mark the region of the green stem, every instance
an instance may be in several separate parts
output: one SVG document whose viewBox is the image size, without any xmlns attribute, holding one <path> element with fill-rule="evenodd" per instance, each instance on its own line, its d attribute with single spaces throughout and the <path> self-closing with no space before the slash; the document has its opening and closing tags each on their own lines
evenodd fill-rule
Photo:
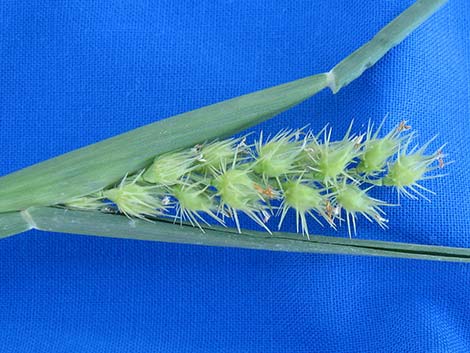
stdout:
<svg viewBox="0 0 470 353">
<path fill-rule="evenodd" d="M 329 85 L 334 94 L 342 88 L 360 76 L 364 71 L 372 66 L 392 48 L 404 40 L 407 36 L 449 0 L 419 0 L 417 1 L 381 30 L 368 42 L 362 46 L 339 63 L 329 72 Z"/>
<path fill-rule="evenodd" d="M 244 230 L 242 234 L 236 233 L 232 230 L 220 227 L 205 229 L 204 233 L 198 229 L 188 225 L 178 226 L 169 221 L 159 221 L 153 222 L 138 220 L 130 220 L 124 216 L 92 212 L 66 210 L 57 208 L 43 207 L 29 209 L 23 212 L 24 216 L 38 229 L 48 231 L 119 238 L 213 246 L 245 248 L 250 249 L 278 251 L 313 253 L 326 253 L 404 258 L 457 262 L 470 262 L 470 249 L 466 249 L 377 241 L 320 236 L 312 236 L 308 239 L 297 234 L 285 233 L 274 233 L 270 235 L 264 232 L 260 232 Z"/>
</svg>

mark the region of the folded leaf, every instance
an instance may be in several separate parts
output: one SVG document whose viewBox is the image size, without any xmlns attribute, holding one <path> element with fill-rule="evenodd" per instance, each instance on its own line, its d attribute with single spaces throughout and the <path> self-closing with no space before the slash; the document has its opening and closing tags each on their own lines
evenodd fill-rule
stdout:
<svg viewBox="0 0 470 353">
<path fill-rule="evenodd" d="M 25 209 L 31 206 L 51 205 L 63 202 L 71 198 L 88 194 L 101 189 L 122 178 L 126 173 L 133 172 L 147 165 L 155 155 L 191 146 L 204 141 L 231 135 L 274 116 L 314 95 L 327 86 L 326 74 L 319 74 L 208 106 L 153 123 L 120 135 L 54 158 L 0 178 L 0 212 L 5 212 Z"/>
<path fill-rule="evenodd" d="M 33 229 L 31 225 L 21 212 L 9 212 L 7 213 L 0 214 L 0 238 L 2 238 L 17 234 L 28 230 Z"/>
<path fill-rule="evenodd" d="M 218 227 L 206 229 L 204 233 L 189 225 L 176 225 L 169 220 L 152 222 L 140 220 L 133 220 L 121 215 L 106 214 L 98 212 L 74 211 L 48 207 L 28 209 L 27 214 L 34 222 L 38 229 L 49 231 L 130 239 L 191 244 L 211 246 L 234 247 L 263 250 L 315 253 L 325 253 L 378 256 L 459 262 L 470 262 L 470 249 L 464 249 L 367 240 L 320 236 L 312 236 L 308 239 L 297 234 L 277 232 L 270 235 L 265 232 L 243 230 L 241 234 L 229 229 Z"/>
</svg>

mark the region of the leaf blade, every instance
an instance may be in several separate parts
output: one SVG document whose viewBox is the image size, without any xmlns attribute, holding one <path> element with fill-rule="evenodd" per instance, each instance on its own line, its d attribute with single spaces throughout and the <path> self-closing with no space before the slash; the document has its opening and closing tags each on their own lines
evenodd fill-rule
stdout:
<svg viewBox="0 0 470 353">
<path fill-rule="evenodd" d="M 10 212 L 6 213 L 0 214 L 0 239 L 14 235 L 32 229 L 31 224 L 26 220 L 21 212 Z"/>
<path fill-rule="evenodd" d="M 320 236 L 311 236 L 310 240 L 296 234 L 286 233 L 274 233 L 271 237 L 268 233 L 244 230 L 241 235 L 231 230 L 218 227 L 207 229 L 202 233 L 199 229 L 188 226 L 181 226 L 168 222 L 158 221 L 154 223 L 140 220 L 130 220 L 124 216 L 107 214 L 96 212 L 74 211 L 48 207 L 41 207 L 28 210 L 38 229 L 48 231 L 119 238 L 213 246 L 232 247 L 262 250 L 337 254 L 360 255 L 456 262 L 470 262 L 470 249 L 454 248 L 412 244 Z"/>
<path fill-rule="evenodd" d="M 449 0 L 418 0 L 397 17 L 378 32 L 373 38 L 344 59 L 331 70 L 331 88 L 334 94 L 363 74 L 363 72 L 374 65 L 378 61 L 390 50 L 401 42 L 412 32 L 444 5 Z"/>
<path fill-rule="evenodd" d="M 68 153 L 10 174 L 0 178 L 0 212 L 6 212 L 25 209 L 29 207 L 57 204 L 71 198 L 92 193 L 118 180 L 128 172 L 133 172 L 145 166 L 153 156 L 170 151 L 191 146 L 208 140 L 231 135 L 263 121 L 307 99 L 327 86 L 326 74 L 319 74 L 249 94 L 174 116 Z"/>
</svg>

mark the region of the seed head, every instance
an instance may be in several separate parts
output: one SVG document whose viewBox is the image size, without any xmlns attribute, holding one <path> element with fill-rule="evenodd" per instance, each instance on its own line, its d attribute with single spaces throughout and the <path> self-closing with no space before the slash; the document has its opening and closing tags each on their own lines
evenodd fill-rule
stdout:
<svg viewBox="0 0 470 353">
<path fill-rule="evenodd" d="M 378 138 L 379 133 L 385 121 L 385 118 L 374 133 L 372 133 L 373 125 L 369 123 L 365 141 L 362 147 L 362 153 L 360 156 L 360 161 L 357 167 L 357 171 L 366 175 L 374 176 L 382 173 L 385 169 L 387 161 L 397 153 L 400 145 L 403 141 L 403 137 L 400 137 L 400 133 L 406 129 L 402 126 L 405 126 L 409 128 L 404 121 L 382 138 Z"/>
<path fill-rule="evenodd" d="M 330 142 L 332 130 L 327 131 L 325 126 L 324 133 L 324 141 L 322 145 L 315 138 L 313 141 L 313 146 L 309 146 L 312 152 L 310 155 L 312 162 L 310 168 L 313 172 L 313 176 L 327 186 L 335 184 L 338 178 L 346 177 L 345 178 L 353 179 L 348 170 L 349 166 L 359 154 L 359 150 L 357 142 L 357 137 L 350 137 L 350 132 L 353 124 L 351 124 L 343 140 L 336 142 Z"/>
<path fill-rule="evenodd" d="M 296 162 L 302 150 L 302 142 L 298 141 L 300 132 L 298 131 L 284 131 L 279 133 L 272 138 L 263 143 L 263 138 L 262 134 L 256 144 L 256 160 L 253 168 L 255 172 L 263 176 L 263 178 L 275 178 L 292 173 L 297 169 Z"/>
<path fill-rule="evenodd" d="M 325 198 L 321 195 L 320 190 L 311 185 L 306 184 L 301 181 L 301 178 L 300 179 L 288 181 L 282 184 L 283 194 L 282 193 L 283 200 L 279 209 L 281 215 L 278 227 L 280 229 L 287 213 L 291 209 L 295 210 L 296 218 L 296 230 L 309 237 L 309 232 L 307 220 L 307 215 L 311 217 L 321 224 L 320 220 L 316 216 L 313 212 L 317 213 L 325 219 L 328 220 L 327 214 L 325 212 L 326 205 L 324 200 Z"/>
<path fill-rule="evenodd" d="M 222 220 L 213 212 L 218 208 L 214 201 L 214 195 L 210 193 L 207 186 L 204 186 L 197 184 L 180 184 L 171 188 L 171 193 L 178 201 L 176 209 L 176 219 L 180 219 L 180 224 L 183 220 L 187 220 L 194 226 L 198 226 L 202 231 L 199 221 L 208 224 L 206 220 L 199 213 L 205 213 L 209 215 L 220 223 L 223 224 Z"/>
<path fill-rule="evenodd" d="M 145 181 L 153 184 L 169 186 L 180 183 L 182 177 L 190 173 L 194 167 L 194 162 L 196 157 L 192 151 L 180 151 L 164 154 L 156 157 L 153 163 L 142 176 Z"/>
<path fill-rule="evenodd" d="M 216 173 L 221 170 L 226 169 L 227 166 L 233 163 L 236 155 L 234 148 L 235 143 L 238 141 L 230 138 L 229 140 L 218 141 L 209 143 L 195 147 L 197 155 L 197 166 L 194 170 L 204 174 L 207 173 Z"/>
<path fill-rule="evenodd" d="M 420 192 L 416 188 L 432 193 L 432 191 L 419 184 L 419 181 L 439 177 L 442 175 L 426 176 L 427 173 L 436 169 L 445 166 L 442 162 L 442 147 L 430 156 L 423 153 L 434 138 L 433 138 L 418 150 L 414 149 L 408 154 L 406 152 L 409 142 L 400 150 L 396 160 L 388 166 L 388 172 L 382 181 L 383 185 L 395 187 L 400 195 L 402 194 L 413 199 L 417 199 L 417 195 L 429 200 Z M 434 162 L 438 162 L 438 166 L 430 167 Z"/>
<path fill-rule="evenodd" d="M 263 141 L 263 135 L 252 145 L 247 145 L 245 138 L 208 142 L 186 150 L 168 153 L 156 157 L 148 169 L 131 178 L 124 177 L 119 185 L 106 189 L 102 192 L 70 200 L 63 204 L 67 207 L 86 210 L 105 210 L 110 200 L 125 216 L 147 219 L 160 215 L 172 217 L 180 222 L 187 221 L 203 230 L 201 223 L 207 224 L 207 215 L 223 225 L 226 218 L 232 218 L 241 233 L 239 214 L 245 214 L 270 233 L 266 224 L 276 208 L 280 228 L 290 209 L 295 213 L 297 231 L 309 237 L 308 219 L 312 218 L 321 224 L 321 217 L 334 228 L 336 220 L 343 221 L 341 212 L 345 212 L 349 235 L 356 232 L 356 220 L 359 214 L 385 228 L 386 224 L 381 207 L 391 205 L 371 197 L 368 193 L 372 186 L 394 186 L 401 193 L 413 198 L 414 194 L 421 195 L 415 188 L 426 190 L 419 182 L 436 176 L 428 176 L 427 172 L 446 166 L 441 149 L 431 155 L 426 155 L 425 150 L 432 140 L 419 149 L 407 150 L 414 134 L 402 134 L 410 128 L 404 121 L 383 137 L 379 137 L 383 121 L 375 131 L 372 124 L 368 125 L 367 134 L 351 135 L 352 123 L 342 141 L 331 141 L 332 130 L 325 127 L 318 135 L 302 130 L 285 130 Z M 169 208 L 175 208 L 175 212 L 165 213 Z"/>
<path fill-rule="evenodd" d="M 256 183 L 251 179 L 250 175 L 251 169 L 237 169 L 230 169 L 217 176 L 214 180 L 213 185 L 217 190 L 217 196 L 219 196 L 221 201 L 220 208 L 222 212 L 233 218 L 240 233 L 241 230 L 237 212 L 240 211 L 247 215 L 258 224 L 270 232 L 263 221 L 265 217 L 264 213 L 267 205 L 262 204 L 263 197 L 257 190 Z"/>
<path fill-rule="evenodd" d="M 341 209 L 344 209 L 346 213 L 346 218 L 349 234 L 351 237 L 351 221 L 353 228 L 354 234 L 356 234 L 356 225 L 357 213 L 361 214 L 370 221 L 375 220 L 382 228 L 386 227 L 386 220 L 381 216 L 385 214 L 380 208 L 380 206 L 386 206 L 389 204 L 371 197 L 366 193 L 373 187 L 370 187 L 364 190 L 360 189 L 359 186 L 353 183 L 347 183 L 345 179 L 343 183 L 336 187 L 335 194 L 335 201 Z"/>
<path fill-rule="evenodd" d="M 130 180 L 125 177 L 117 187 L 103 191 L 103 197 L 113 202 L 121 212 L 130 218 L 134 217 L 144 219 L 147 217 L 151 217 L 163 214 L 165 208 L 162 202 L 160 194 L 155 186 L 144 186 L 137 184 L 141 174 Z"/>
<path fill-rule="evenodd" d="M 218 191 L 218 195 L 222 198 L 223 202 L 231 207 L 238 209 L 242 209 L 246 207 L 246 205 L 251 205 L 255 203 L 259 200 L 259 196 L 254 186 L 255 182 L 250 178 L 248 170 L 236 169 L 232 169 L 223 173 L 215 178 L 214 185 Z"/>
</svg>

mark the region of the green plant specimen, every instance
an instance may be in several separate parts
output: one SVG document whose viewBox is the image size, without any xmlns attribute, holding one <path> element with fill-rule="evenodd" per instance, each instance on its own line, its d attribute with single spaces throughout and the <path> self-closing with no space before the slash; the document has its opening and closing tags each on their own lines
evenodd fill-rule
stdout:
<svg viewBox="0 0 470 353">
<path fill-rule="evenodd" d="M 396 186 L 403 193 L 409 193 L 425 175 L 433 161 L 438 160 L 440 151 L 428 156 L 421 150 L 414 154 L 401 155 L 385 170 L 384 163 L 397 152 L 393 134 L 384 142 L 372 135 L 363 142 L 346 137 L 343 141 L 316 143 L 314 138 L 308 141 L 309 147 L 319 151 L 309 156 L 313 164 L 310 171 L 299 171 L 298 164 L 308 150 L 288 134 L 258 145 L 256 149 L 256 159 L 239 164 L 238 154 L 231 153 L 233 146 L 222 140 L 248 127 L 270 118 L 327 88 L 335 93 L 355 79 L 437 10 L 446 1 L 418 0 L 368 42 L 334 67 L 331 71 L 270 88 L 175 116 L 69 153 L 0 178 L 0 235 L 6 236 L 32 229 L 154 240 L 290 251 L 310 251 L 422 258 L 458 261 L 469 261 L 470 253 L 465 250 L 346 239 L 333 239 L 310 235 L 309 239 L 285 233 L 260 234 L 245 230 L 237 223 L 239 235 L 226 228 L 208 228 L 200 222 L 199 215 L 202 211 L 223 224 L 223 216 L 235 219 L 239 210 L 249 215 L 261 226 L 265 226 L 266 206 L 259 202 L 271 189 L 282 194 L 283 207 L 293 208 L 299 216 L 302 233 L 309 234 L 301 216 L 310 213 L 334 225 L 335 214 L 329 215 L 330 203 L 337 202 L 348 212 L 347 219 L 353 223 L 357 212 L 384 224 L 379 215 L 382 203 L 368 197 L 366 189 L 359 188 L 357 183 L 379 178 L 382 184 Z M 168 195 L 177 198 L 180 216 L 204 229 L 205 233 L 188 225 L 174 225 L 162 216 L 170 202 Z M 317 180 L 326 188 L 316 193 L 308 188 L 305 199 L 295 199 L 296 189 L 313 186 L 304 177 Z M 110 200 L 120 213 L 115 214 L 101 207 L 102 199 Z M 191 156 L 191 150 L 202 144 L 207 151 L 205 157 Z M 178 168 L 155 168 L 155 162 L 175 164 Z M 259 185 L 252 191 L 256 177 L 270 185 Z M 190 183 L 180 182 L 189 175 L 198 177 Z M 210 174 L 212 182 L 206 183 L 200 178 Z M 238 197 L 233 190 L 244 191 L 244 198 Z M 405 175 L 411 165 L 414 172 Z M 206 146 L 206 141 L 220 141 Z M 352 203 L 351 195 L 360 200 Z M 331 200 L 323 197 L 331 193 Z M 295 178 L 285 178 L 293 173 Z"/>
</svg>

